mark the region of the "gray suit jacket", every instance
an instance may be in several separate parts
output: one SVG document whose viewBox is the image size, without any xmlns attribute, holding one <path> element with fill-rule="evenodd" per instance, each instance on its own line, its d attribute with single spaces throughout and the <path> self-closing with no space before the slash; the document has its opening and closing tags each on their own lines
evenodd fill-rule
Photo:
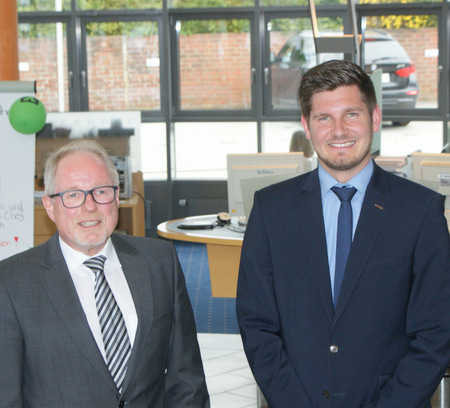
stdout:
<svg viewBox="0 0 450 408">
<path fill-rule="evenodd" d="M 43 407 L 67 408 L 76 407 L 108 408 L 125 406 L 130 408 L 209 407 L 209 399 L 196 334 L 195 323 L 182 272 L 173 246 L 166 241 L 114 235 L 112 239 L 130 288 L 138 315 L 138 328 L 121 396 L 118 392 L 92 335 L 76 291 L 60 249 L 57 233 L 48 242 L 0 262 L 0 404 L 2 408 Z"/>
</svg>

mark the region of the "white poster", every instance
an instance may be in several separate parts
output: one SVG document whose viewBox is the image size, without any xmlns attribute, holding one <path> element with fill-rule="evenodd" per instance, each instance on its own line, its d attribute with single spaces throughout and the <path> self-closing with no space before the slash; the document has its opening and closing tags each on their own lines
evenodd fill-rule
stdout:
<svg viewBox="0 0 450 408">
<path fill-rule="evenodd" d="M 20 98 L 26 96 L 34 96 L 35 82 L 0 81 L 0 261 L 12 255 L 23 251 L 33 246 L 34 238 L 34 185 L 35 163 L 35 135 L 18 133 L 10 124 L 8 116 L 11 105 Z"/>
</svg>

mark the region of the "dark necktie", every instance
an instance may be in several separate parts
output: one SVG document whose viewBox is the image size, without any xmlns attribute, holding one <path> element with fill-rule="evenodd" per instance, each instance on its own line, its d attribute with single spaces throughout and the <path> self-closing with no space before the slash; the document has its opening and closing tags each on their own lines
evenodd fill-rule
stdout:
<svg viewBox="0 0 450 408">
<path fill-rule="evenodd" d="M 106 257 L 102 255 L 87 260 L 83 263 L 95 273 L 95 298 L 106 355 L 106 362 L 109 370 L 120 393 L 121 393 L 123 381 L 126 373 L 128 359 L 131 353 L 131 346 L 123 317 L 110 288 L 104 274 L 104 264 Z"/>
<path fill-rule="evenodd" d="M 334 306 L 336 307 L 337 302 L 342 283 L 347 261 L 351 246 L 352 240 L 352 213 L 351 200 L 358 189 L 351 187 L 344 187 L 341 188 L 337 187 L 332 187 L 332 190 L 337 196 L 341 202 L 338 218 L 337 232 L 336 251 L 335 277 L 334 282 Z"/>
</svg>

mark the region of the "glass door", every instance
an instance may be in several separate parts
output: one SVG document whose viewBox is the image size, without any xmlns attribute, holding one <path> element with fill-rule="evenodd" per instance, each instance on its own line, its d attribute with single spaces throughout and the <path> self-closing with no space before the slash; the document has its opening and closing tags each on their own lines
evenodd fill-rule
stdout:
<svg viewBox="0 0 450 408">
<path fill-rule="evenodd" d="M 19 34 L 19 63 L 20 79 L 23 81 L 36 81 L 36 85 L 37 91 L 36 95 L 42 102 L 46 108 L 47 112 L 61 112 L 69 110 L 69 95 L 70 77 L 68 69 L 67 28 L 66 22 L 60 21 L 25 22 L 21 21 L 18 26 Z"/>
<path fill-rule="evenodd" d="M 81 68 L 80 77 L 82 97 L 81 106 L 82 110 L 122 110 L 161 111 L 160 50 L 159 21 L 140 20 L 128 16 L 128 19 L 119 21 L 111 19 L 82 20 L 82 45 L 84 49 L 81 55 Z"/>
<path fill-rule="evenodd" d="M 254 110 L 254 86 L 255 72 L 252 54 L 252 18 L 238 13 L 229 17 L 225 15 L 220 18 L 207 15 L 201 19 L 187 19 L 181 16 L 174 16 L 171 24 L 172 36 L 172 52 L 173 72 L 172 81 L 174 93 L 173 98 L 175 115 L 186 116 L 192 116 L 194 113 L 209 116 L 216 114 L 223 116 L 232 111 L 234 116 L 239 111 L 247 115 Z"/>
<path fill-rule="evenodd" d="M 323 62 L 332 59 L 342 59 L 345 54 L 336 52 L 316 55 L 315 47 L 310 18 L 307 11 L 303 13 L 297 12 L 295 16 L 279 14 L 267 15 L 265 21 L 264 91 L 265 99 L 265 113 L 269 116 L 298 115 L 299 111 L 298 98 L 298 88 L 303 74 L 319 62 Z M 344 19 L 339 16 L 318 19 L 319 29 L 322 35 L 330 36 L 335 35 L 342 35 L 344 31 Z"/>
</svg>

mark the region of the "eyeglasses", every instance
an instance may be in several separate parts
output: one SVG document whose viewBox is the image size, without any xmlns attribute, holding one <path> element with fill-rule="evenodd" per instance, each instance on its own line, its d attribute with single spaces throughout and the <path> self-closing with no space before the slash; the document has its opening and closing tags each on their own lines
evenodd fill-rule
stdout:
<svg viewBox="0 0 450 408">
<path fill-rule="evenodd" d="M 61 199 L 63 204 L 66 208 L 76 208 L 82 206 L 85 202 L 87 196 L 89 193 L 97 204 L 108 204 L 113 202 L 115 198 L 118 186 L 102 186 L 89 190 L 70 190 L 62 192 L 49 195 L 50 199 L 58 196 L 62 198 Z"/>
</svg>

